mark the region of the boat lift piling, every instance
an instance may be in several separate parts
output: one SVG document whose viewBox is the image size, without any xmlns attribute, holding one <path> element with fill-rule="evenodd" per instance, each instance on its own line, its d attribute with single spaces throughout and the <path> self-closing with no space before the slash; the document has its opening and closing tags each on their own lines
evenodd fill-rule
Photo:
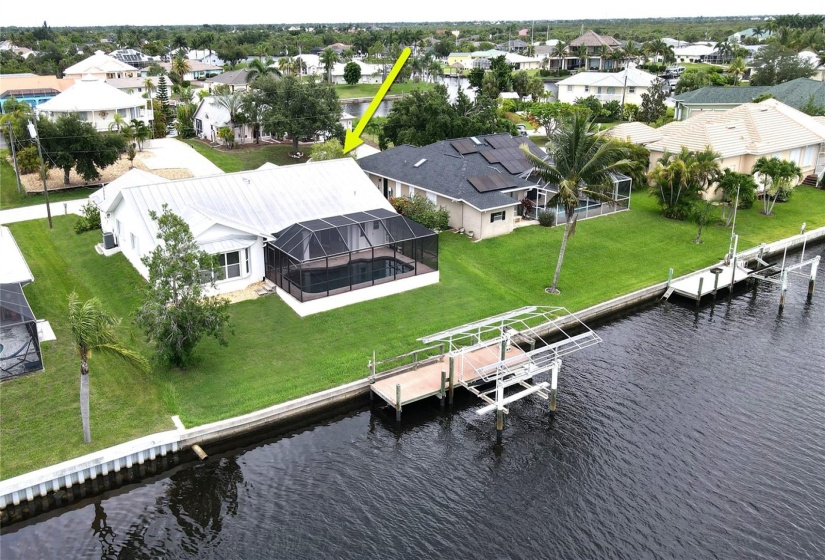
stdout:
<svg viewBox="0 0 825 560">
<path fill-rule="evenodd" d="M 807 296 L 807 301 L 811 300 L 821 256 L 805 259 L 805 252 L 808 237 L 804 237 L 799 262 L 791 264 L 787 263 L 787 247 L 784 252 L 781 265 L 770 265 L 761 259 L 762 252 L 761 248 L 757 261 L 766 267 L 750 274 L 752 278 L 778 285 L 780 289 L 779 312 L 784 309 L 786 302 L 786 297 L 790 282 L 790 275 L 809 277 Z M 806 267 L 810 267 L 809 275 L 802 271 Z M 802 230 L 804 234 L 805 225 L 803 224 Z"/>
</svg>

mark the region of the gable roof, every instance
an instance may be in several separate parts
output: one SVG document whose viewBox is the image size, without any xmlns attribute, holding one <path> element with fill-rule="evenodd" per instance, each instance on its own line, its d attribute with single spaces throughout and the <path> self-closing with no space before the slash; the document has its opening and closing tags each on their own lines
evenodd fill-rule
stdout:
<svg viewBox="0 0 825 560">
<path fill-rule="evenodd" d="M 395 211 L 351 158 L 341 159 L 195 178 L 159 182 L 150 185 L 126 186 L 120 189 L 121 199 L 116 200 L 103 211 L 113 210 L 121 202 L 133 207 L 142 218 L 149 232 L 154 236 L 156 232 L 156 225 L 149 217 L 150 209 L 161 213 L 164 202 L 178 215 L 187 215 L 198 223 L 198 230 L 203 231 L 216 222 L 255 235 L 269 237 L 295 223 L 315 218 L 379 208 Z"/>
<path fill-rule="evenodd" d="M 358 160 L 358 164 L 366 171 L 443 195 L 454 200 L 461 200 L 480 210 L 486 210 L 514 205 L 518 202 L 501 191 L 523 187 L 534 186 L 536 182 L 522 177 L 532 168 L 518 147 L 526 142 L 534 156 L 543 157 L 547 156 L 528 139 L 521 137 L 515 138 L 506 133 L 474 137 L 478 144 L 471 138 L 461 138 L 441 141 L 422 147 L 403 145 Z"/>
<path fill-rule="evenodd" d="M 104 80 L 88 75 L 83 78 L 75 81 L 75 84 L 58 95 L 39 105 L 36 111 L 61 112 L 112 110 L 137 107 L 143 107 L 147 101 L 138 96 L 130 95 L 108 84 Z"/>
<path fill-rule="evenodd" d="M 627 140 L 637 144 L 646 144 L 657 141 L 662 139 L 662 133 L 659 129 L 655 129 L 641 122 L 630 122 L 618 125 L 605 131 L 603 135 L 622 140 Z"/>
<path fill-rule="evenodd" d="M 653 81 L 658 78 L 654 75 L 638 69 L 634 67 L 629 67 L 619 72 L 614 73 L 606 72 L 581 72 L 566 78 L 558 82 L 559 86 L 566 85 L 577 85 L 600 86 L 617 87 L 622 88 L 626 85 L 629 87 L 650 87 Z"/>
<path fill-rule="evenodd" d="M 674 100 L 683 104 L 740 104 L 750 102 L 759 95 L 769 93 L 783 103 L 797 109 L 801 109 L 813 97 L 814 103 L 821 106 L 825 106 L 825 82 L 804 78 L 799 78 L 773 86 L 744 86 L 738 87 L 708 86 L 675 96 Z"/>
<path fill-rule="evenodd" d="M 575 47 L 582 46 L 591 47 L 606 46 L 610 48 L 611 50 L 621 46 L 621 43 L 613 37 L 608 35 L 600 35 L 591 30 L 589 30 L 567 44 L 570 47 Z"/>
<path fill-rule="evenodd" d="M 0 79 L 0 98 L 4 98 L 10 96 L 20 96 L 30 93 L 41 93 L 49 91 L 56 93 L 62 92 L 75 84 L 75 79 L 65 78 L 60 80 L 54 76 L 17 76 L 3 75 Z"/>
<path fill-rule="evenodd" d="M 123 188 L 127 188 L 159 183 L 167 182 L 167 179 L 140 169 L 133 168 L 116 179 L 105 185 L 90 195 L 89 199 L 94 204 L 103 212 L 107 212 L 120 201 L 119 195 Z"/>
<path fill-rule="evenodd" d="M 96 51 L 95 54 L 87 58 L 64 70 L 64 75 L 87 74 L 112 73 L 132 71 L 137 72 L 137 68 L 105 54 L 101 51 Z"/>
<path fill-rule="evenodd" d="M 204 80 L 205 82 L 214 83 L 218 83 L 234 85 L 247 85 L 246 77 L 249 71 L 248 67 L 241 69 L 222 73 Z"/>
<path fill-rule="evenodd" d="M 825 127 L 813 118 L 774 99 L 768 99 L 760 103 L 747 103 L 726 111 L 711 111 L 698 114 L 684 121 L 675 121 L 658 129 L 663 135 L 662 139 L 646 146 L 651 150 L 677 152 L 684 146 L 692 150 L 703 150 L 709 145 L 724 158 L 742 154 L 765 155 L 777 152 L 825 142 Z"/>
</svg>

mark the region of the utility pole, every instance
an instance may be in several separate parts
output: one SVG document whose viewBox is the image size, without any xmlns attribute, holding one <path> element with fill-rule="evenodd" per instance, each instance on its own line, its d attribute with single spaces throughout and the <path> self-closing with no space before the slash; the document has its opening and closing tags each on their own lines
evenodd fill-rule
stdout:
<svg viewBox="0 0 825 560">
<path fill-rule="evenodd" d="M 15 146 L 12 123 L 10 122 L 6 124 L 8 124 L 10 144 L 13 159 L 13 163 L 15 171 L 15 175 L 18 193 L 22 193 L 22 189 L 20 179 L 20 174 L 18 164 L 16 157 L 16 153 Z"/>
<path fill-rule="evenodd" d="M 40 138 L 36 126 L 36 120 L 28 124 L 28 129 L 31 136 L 36 139 L 37 143 L 40 162 L 40 171 L 43 184 L 44 198 L 45 198 L 47 213 L 49 224 L 49 228 L 53 230 L 53 225 L 49 202 L 46 176 L 46 172 L 43 159 Z"/>
</svg>

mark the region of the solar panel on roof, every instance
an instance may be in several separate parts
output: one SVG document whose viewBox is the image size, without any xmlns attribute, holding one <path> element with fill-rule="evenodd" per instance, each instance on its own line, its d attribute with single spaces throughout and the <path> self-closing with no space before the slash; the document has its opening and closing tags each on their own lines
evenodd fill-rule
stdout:
<svg viewBox="0 0 825 560">
<path fill-rule="evenodd" d="M 507 161 L 503 161 L 502 164 L 509 173 L 514 174 L 518 174 L 530 168 L 529 164 L 524 160 L 509 160 Z"/>
<path fill-rule="evenodd" d="M 505 148 L 517 145 L 512 141 L 515 140 L 511 137 L 506 135 L 497 135 L 495 136 L 487 137 L 487 143 L 497 149 Z"/>
<path fill-rule="evenodd" d="M 510 188 L 517 186 L 513 179 L 513 178 L 498 174 L 491 174 L 491 175 L 471 177 L 468 180 L 475 189 L 480 192 L 486 192 Z"/>
<path fill-rule="evenodd" d="M 476 147 L 473 143 L 465 139 L 461 139 L 463 140 L 454 141 L 450 143 L 453 148 L 457 150 L 459 154 L 464 155 L 477 152 L 478 151 Z"/>
<path fill-rule="evenodd" d="M 498 163 L 501 159 L 501 155 L 498 150 L 486 150 L 488 151 L 481 152 L 482 156 L 490 163 Z"/>
</svg>

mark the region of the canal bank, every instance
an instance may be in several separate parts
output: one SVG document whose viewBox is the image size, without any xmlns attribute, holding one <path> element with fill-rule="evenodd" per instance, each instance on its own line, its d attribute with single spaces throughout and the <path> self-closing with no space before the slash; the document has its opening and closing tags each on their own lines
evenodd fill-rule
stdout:
<svg viewBox="0 0 825 560">
<path fill-rule="evenodd" d="M 275 425 L 286 426 L 351 401 L 365 398 L 369 391 L 370 379 L 364 379 L 241 416 L 188 429 L 181 425 L 177 429 L 142 438 L 0 482 L 0 507 L 5 507 L 43 496 L 60 489 L 91 485 L 99 477 L 152 460 L 169 452 L 173 453 L 198 445 L 207 445 Z M 660 297 L 666 288 L 666 281 L 577 312 L 577 316 L 585 322 L 594 323 Z M 779 254 L 787 248 L 801 247 L 805 243 L 812 243 L 825 238 L 825 227 L 766 245 L 763 255 Z M 753 259 L 761 248 L 756 247 L 740 254 L 740 258 Z"/>
</svg>

